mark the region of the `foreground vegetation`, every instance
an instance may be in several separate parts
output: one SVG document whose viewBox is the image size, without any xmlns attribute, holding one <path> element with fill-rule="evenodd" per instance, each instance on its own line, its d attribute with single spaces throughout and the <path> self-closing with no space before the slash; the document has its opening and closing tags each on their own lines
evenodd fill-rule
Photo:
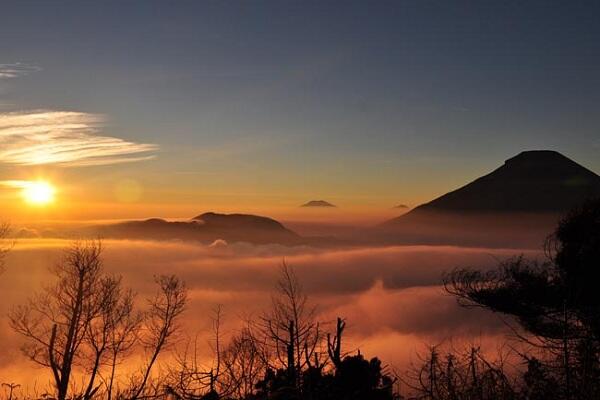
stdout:
<svg viewBox="0 0 600 400">
<path fill-rule="evenodd" d="M 270 308 L 225 342 L 221 333 L 221 311 L 217 307 L 213 319 L 213 360 L 209 367 L 203 367 L 193 350 L 178 351 L 165 368 L 157 368 L 159 357 L 172 352 L 171 345 L 180 332 L 179 322 L 184 314 L 187 298 L 186 284 L 174 276 L 156 276 L 156 293 L 143 307 L 118 276 L 107 275 L 102 268 L 102 244 L 96 241 L 76 243 L 65 251 L 63 261 L 52 270 L 56 282 L 33 296 L 29 302 L 13 309 L 9 316 L 10 326 L 26 340 L 22 351 L 32 362 L 47 368 L 52 377 L 52 385 L 42 397 L 59 399 L 150 399 L 154 398 L 259 400 L 266 399 L 307 399 L 388 400 L 406 398 L 440 400 L 485 400 L 489 399 L 542 400 L 600 399 L 600 298 L 597 294 L 600 271 L 600 201 L 592 201 L 573 211 L 561 221 L 546 245 L 547 261 L 540 263 L 518 257 L 502 264 L 495 271 L 455 270 L 445 276 L 445 287 L 464 307 L 482 307 L 513 317 L 523 350 L 517 354 L 519 369 L 507 371 L 504 358 L 490 360 L 477 348 L 443 353 L 434 347 L 423 358 L 422 364 L 403 374 L 396 374 L 377 358 L 366 358 L 360 352 L 348 354 L 343 347 L 346 322 L 339 317 L 330 330 L 319 318 L 291 268 L 284 263 Z M 124 377 L 119 368 L 124 361 L 133 362 L 143 354 L 141 363 Z M 17 393 L 15 384 L 5 384 L 6 396 L 11 399 L 36 396 Z M 401 396 L 397 387 L 405 388 Z"/>
</svg>

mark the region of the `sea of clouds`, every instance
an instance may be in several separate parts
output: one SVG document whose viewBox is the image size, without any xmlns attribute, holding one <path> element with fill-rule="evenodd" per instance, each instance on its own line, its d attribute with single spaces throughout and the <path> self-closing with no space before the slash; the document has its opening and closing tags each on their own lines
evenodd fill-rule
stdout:
<svg viewBox="0 0 600 400">
<path fill-rule="evenodd" d="M 444 292 L 440 282 L 444 273 L 458 267 L 493 268 L 501 261 L 520 254 L 530 257 L 542 257 L 532 250 L 465 248 L 442 246 L 406 246 L 328 250 L 306 247 L 256 246 L 219 241 L 208 246 L 197 243 L 105 240 L 104 245 L 104 267 L 107 272 L 121 275 L 125 285 L 134 289 L 143 308 L 143 299 L 154 294 L 154 276 L 162 274 L 176 274 L 184 280 L 189 290 L 189 304 L 182 322 L 184 334 L 180 338 L 181 345 L 189 338 L 195 338 L 207 357 L 210 353 L 209 341 L 212 309 L 217 305 L 222 305 L 225 336 L 233 334 L 243 325 L 244 320 L 259 315 L 269 304 L 283 260 L 293 267 L 311 302 L 315 305 L 326 329 L 332 329 L 331 323 L 338 316 L 348 319 L 346 350 L 359 350 L 368 356 L 378 355 L 387 364 L 403 371 L 429 345 L 444 343 L 477 343 L 489 346 L 501 342 L 508 329 L 495 314 L 480 309 L 465 309 L 457 306 L 455 299 Z M 48 269 L 61 260 L 61 251 L 70 245 L 70 241 L 54 239 L 19 239 L 8 256 L 0 281 L 3 299 L 0 303 L 0 341 L 4 350 L 0 353 L 0 376 L 24 384 L 42 386 L 48 382 L 48 376 L 21 355 L 19 349 L 22 339 L 11 331 L 6 314 L 16 305 L 26 302 L 33 292 L 53 281 Z"/>
</svg>

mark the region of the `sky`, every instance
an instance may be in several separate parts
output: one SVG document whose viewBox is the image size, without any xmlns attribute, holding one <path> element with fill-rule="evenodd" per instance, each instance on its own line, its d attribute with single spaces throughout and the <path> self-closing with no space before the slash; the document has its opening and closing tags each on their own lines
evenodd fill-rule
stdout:
<svg viewBox="0 0 600 400">
<path fill-rule="evenodd" d="M 0 10 L 0 205 L 13 220 L 82 220 L 159 217 L 184 218 L 206 211 L 249 212 L 290 219 L 317 218 L 297 206 L 309 200 L 324 199 L 338 205 L 331 218 L 360 218 L 376 222 L 399 211 L 390 209 L 396 204 L 418 205 L 487 173 L 524 149 L 554 149 L 599 173 L 600 31 L 598 2 L 508 1 L 499 2 L 365 1 L 177 1 L 7 1 Z M 35 179 L 53 183 L 56 201 L 46 206 L 24 206 L 18 191 Z"/>
</svg>

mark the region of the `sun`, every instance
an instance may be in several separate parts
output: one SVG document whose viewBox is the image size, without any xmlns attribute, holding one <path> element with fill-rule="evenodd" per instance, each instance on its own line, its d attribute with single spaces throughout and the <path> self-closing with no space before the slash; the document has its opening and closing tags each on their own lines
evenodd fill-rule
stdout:
<svg viewBox="0 0 600 400">
<path fill-rule="evenodd" d="M 50 183 L 43 181 L 36 181 L 32 182 L 28 182 L 23 188 L 22 194 L 25 201 L 33 205 L 45 205 L 52 202 L 54 199 L 55 189 Z"/>
</svg>

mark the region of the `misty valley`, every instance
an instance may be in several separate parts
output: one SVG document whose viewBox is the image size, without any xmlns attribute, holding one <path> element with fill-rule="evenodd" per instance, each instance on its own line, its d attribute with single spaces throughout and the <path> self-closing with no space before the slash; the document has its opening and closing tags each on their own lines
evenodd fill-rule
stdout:
<svg viewBox="0 0 600 400">
<path fill-rule="evenodd" d="M 577 282 L 592 271 L 587 263 L 597 263 L 600 206 L 591 200 L 600 194 L 600 177 L 557 152 L 524 152 L 486 176 L 382 224 L 338 235 L 304 236 L 270 218 L 252 215 L 205 213 L 186 222 L 155 219 L 73 227 L 4 227 L 4 273 L 0 284 L 4 295 L 3 310 L 10 322 L 0 333 L 11 351 L 5 353 L 0 371 L 27 396 L 41 396 L 56 383 L 63 396 L 135 398 L 167 395 L 185 398 L 397 398 L 425 396 L 449 399 L 477 391 L 479 398 L 525 399 L 534 386 L 565 378 L 564 352 L 570 351 L 568 362 L 579 362 L 582 340 L 593 340 L 594 313 L 579 323 L 578 299 L 562 324 L 539 310 L 554 307 L 545 303 L 543 292 L 566 284 L 582 296 L 593 295 Z M 569 392 L 595 390 L 587 375 L 574 377 Z M 553 275 L 552 268 L 576 268 L 573 283 Z M 572 224 L 581 224 L 587 235 L 568 236 Z M 559 330 L 572 320 L 578 334 Z"/>
</svg>

